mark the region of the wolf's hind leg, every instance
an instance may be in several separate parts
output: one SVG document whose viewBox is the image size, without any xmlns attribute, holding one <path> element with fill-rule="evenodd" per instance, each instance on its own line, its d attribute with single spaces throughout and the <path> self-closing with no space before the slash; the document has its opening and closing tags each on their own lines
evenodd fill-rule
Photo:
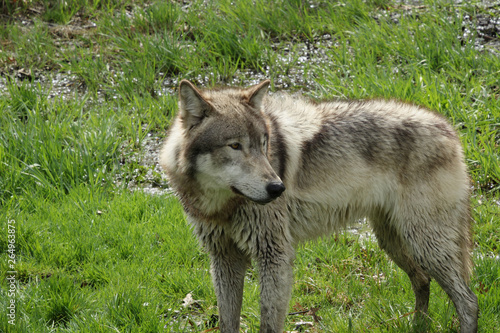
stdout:
<svg viewBox="0 0 500 333">
<path fill-rule="evenodd" d="M 409 277 L 416 298 L 415 307 L 415 320 L 418 322 L 425 322 L 428 310 L 430 291 L 430 276 L 425 272 L 423 268 L 416 263 L 409 254 L 402 238 L 384 217 L 377 217 L 371 221 L 379 245 L 399 267 L 405 271 Z"/>
<path fill-rule="evenodd" d="M 432 276 L 449 296 L 455 305 L 459 319 L 461 328 L 460 333 L 473 333 L 477 332 L 478 326 L 478 302 L 477 297 L 468 286 L 462 277 L 453 273 L 446 272 L 444 275 L 443 273 L 449 270 L 450 266 L 446 265 L 440 268 L 437 272 L 433 269 Z"/>
<path fill-rule="evenodd" d="M 477 332 L 478 313 L 478 301 L 476 296 L 468 286 L 468 276 L 469 256 L 468 249 L 464 245 L 463 235 L 453 237 L 453 235 L 458 235 L 457 231 L 449 227 L 445 227 L 450 222 L 444 218 L 444 221 L 435 222 L 433 229 L 429 228 L 421 227 L 416 230 L 409 231 L 406 236 L 416 262 L 418 262 L 443 289 L 448 295 L 455 305 L 459 319 L 461 328 L 460 333 L 473 333 Z"/>
<path fill-rule="evenodd" d="M 213 282 L 216 293 L 219 313 L 219 328 L 221 333 L 239 333 L 240 317 L 243 295 L 244 279 L 247 268 L 250 262 L 249 257 L 243 253 L 230 241 L 223 253 L 211 251 L 210 256 Z"/>
</svg>

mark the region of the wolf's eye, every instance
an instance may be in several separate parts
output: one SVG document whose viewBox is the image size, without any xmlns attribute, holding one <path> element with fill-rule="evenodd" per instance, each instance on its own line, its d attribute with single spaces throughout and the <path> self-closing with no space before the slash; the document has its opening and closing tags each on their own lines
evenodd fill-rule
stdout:
<svg viewBox="0 0 500 333">
<path fill-rule="evenodd" d="M 234 143 L 233 143 L 229 145 L 232 149 L 236 150 L 240 150 L 241 148 L 241 147 L 240 143 L 236 143 L 238 142 Z"/>
</svg>

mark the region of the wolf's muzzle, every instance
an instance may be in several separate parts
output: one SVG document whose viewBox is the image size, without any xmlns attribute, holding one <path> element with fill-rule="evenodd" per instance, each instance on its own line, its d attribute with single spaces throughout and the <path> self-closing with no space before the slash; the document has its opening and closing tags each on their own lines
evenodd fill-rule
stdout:
<svg viewBox="0 0 500 333">
<path fill-rule="evenodd" d="M 271 182 L 267 184 L 266 189 L 266 190 L 271 198 L 274 199 L 278 197 L 282 194 L 285 189 L 285 187 L 283 183 L 281 182 Z"/>
</svg>

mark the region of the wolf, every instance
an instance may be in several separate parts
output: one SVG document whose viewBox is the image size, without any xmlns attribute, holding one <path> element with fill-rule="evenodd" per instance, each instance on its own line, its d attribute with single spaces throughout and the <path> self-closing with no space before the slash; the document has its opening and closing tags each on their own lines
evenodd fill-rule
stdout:
<svg viewBox="0 0 500 333">
<path fill-rule="evenodd" d="M 408 274 L 416 299 L 416 318 L 425 319 L 428 310 L 431 278 L 435 279 L 453 301 L 459 318 L 462 333 L 477 332 L 478 300 L 468 285 L 471 269 L 471 227 L 469 209 L 469 179 L 459 138 L 453 128 L 444 117 L 419 106 L 391 100 L 376 100 L 315 102 L 303 97 L 282 93 L 268 94 L 269 79 L 248 88 L 199 89 L 187 80 L 181 80 L 179 87 L 178 111 L 160 153 L 160 163 L 179 199 L 198 239 L 209 255 L 219 314 L 219 328 L 222 333 L 235 333 L 239 330 L 245 272 L 253 259 L 259 271 L 260 293 L 260 333 L 282 333 L 289 304 L 293 281 L 294 249 L 299 242 L 330 234 L 365 216 L 369 220 L 379 245 L 399 267 Z"/>
</svg>

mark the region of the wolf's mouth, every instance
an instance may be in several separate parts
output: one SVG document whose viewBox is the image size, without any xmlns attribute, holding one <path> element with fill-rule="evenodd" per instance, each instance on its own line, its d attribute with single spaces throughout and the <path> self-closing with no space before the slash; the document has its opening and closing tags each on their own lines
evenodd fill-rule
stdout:
<svg viewBox="0 0 500 333">
<path fill-rule="evenodd" d="M 250 199 L 253 201 L 258 204 L 263 205 L 267 204 L 268 203 L 269 203 L 275 199 L 273 198 L 268 198 L 270 199 L 262 200 L 254 200 Z"/>
<path fill-rule="evenodd" d="M 233 186 L 230 187 L 230 188 L 233 193 L 246 197 L 242 192 L 235 187 Z"/>
<path fill-rule="evenodd" d="M 230 187 L 233 193 L 240 195 L 254 202 L 259 204 L 264 205 L 274 200 L 280 196 L 285 189 L 283 183 L 279 182 L 271 182 L 266 186 L 266 190 L 268 194 L 269 195 L 265 198 L 260 198 L 258 199 L 252 198 L 242 193 L 240 190 L 233 186 Z"/>
</svg>

